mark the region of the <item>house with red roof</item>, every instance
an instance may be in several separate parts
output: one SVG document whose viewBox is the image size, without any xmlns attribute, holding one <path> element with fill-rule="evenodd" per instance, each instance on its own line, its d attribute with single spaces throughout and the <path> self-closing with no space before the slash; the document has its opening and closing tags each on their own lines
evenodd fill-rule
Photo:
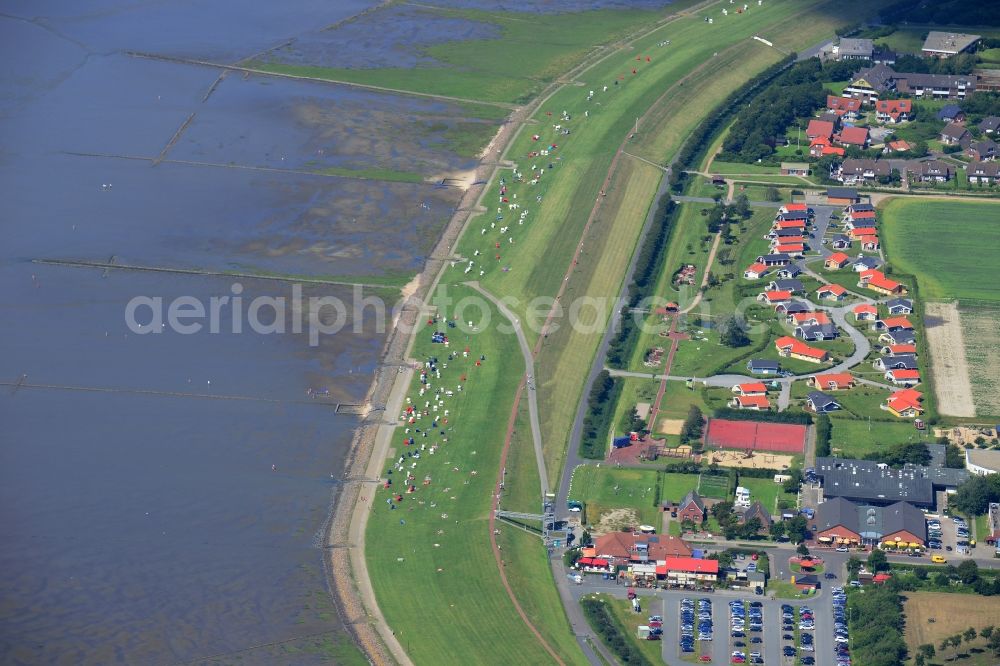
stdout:
<svg viewBox="0 0 1000 666">
<path fill-rule="evenodd" d="M 879 99 L 875 104 L 876 118 L 878 122 L 894 124 L 909 121 L 912 116 L 912 100 L 908 99 L 885 100 Z"/>
<path fill-rule="evenodd" d="M 836 252 L 828 256 L 824 262 L 824 267 L 830 270 L 838 270 L 843 268 L 850 263 L 850 257 L 846 254 L 842 252 Z"/>
<path fill-rule="evenodd" d="M 687 557 L 671 557 L 661 566 L 666 577 L 667 586 L 693 589 L 714 587 L 718 579 L 719 563 L 717 559 L 702 559 Z M 661 567 L 657 566 L 657 574 L 659 575 Z"/>
<path fill-rule="evenodd" d="M 919 416 L 925 411 L 921 404 L 923 398 L 921 393 L 914 389 L 908 388 L 892 393 L 881 407 L 899 418 L 913 418 Z"/>
<path fill-rule="evenodd" d="M 880 248 L 880 242 L 877 235 L 864 235 L 857 238 L 863 251 L 878 251 Z"/>
<path fill-rule="evenodd" d="M 779 209 L 779 214 L 784 214 L 795 211 L 800 212 L 808 212 L 808 208 L 807 204 L 803 203 L 784 203 Z"/>
<path fill-rule="evenodd" d="M 855 211 L 849 210 L 844 214 L 844 221 L 848 228 L 864 226 L 875 226 L 876 214 L 875 210 L 859 210 Z M 863 220 L 867 223 L 857 223 Z"/>
<path fill-rule="evenodd" d="M 840 97 L 829 95 L 827 97 L 827 110 L 832 113 L 847 121 L 854 121 L 858 119 L 861 109 L 861 100 L 852 98 Z"/>
<path fill-rule="evenodd" d="M 847 291 L 843 286 L 836 284 L 831 284 L 820 287 L 817 291 L 817 297 L 821 299 L 837 301 L 843 300 L 847 293 Z"/>
<path fill-rule="evenodd" d="M 892 331 L 903 330 L 912 330 L 914 327 L 912 323 L 905 317 L 902 316 L 890 317 L 883 319 L 876 320 L 875 327 L 876 330 Z"/>
<path fill-rule="evenodd" d="M 731 390 L 741 396 L 759 396 L 767 394 L 767 386 L 761 382 L 753 382 L 734 385 Z"/>
<path fill-rule="evenodd" d="M 770 409 L 770 403 L 766 396 L 762 395 L 755 395 L 751 396 L 737 395 L 732 398 L 729 402 L 729 406 L 733 408 L 744 409 L 758 411 L 765 411 Z"/>
<path fill-rule="evenodd" d="M 852 311 L 855 317 L 856 321 L 875 321 L 878 317 L 877 306 L 870 304 L 860 304 L 855 306 Z"/>
<path fill-rule="evenodd" d="M 806 133 L 808 139 L 811 140 L 818 137 L 831 137 L 834 133 L 834 126 L 832 122 L 815 119 L 811 119 L 808 125 Z"/>
<path fill-rule="evenodd" d="M 917 353 L 917 348 L 915 344 L 891 344 L 885 346 L 880 350 L 882 354 L 891 355 L 898 355 L 911 354 L 915 356 Z"/>
<path fill-rule="evenodd" d="M 639 534 L 628 531 L 609 532 L 595 538 L 593 555 L 610 560 L 614 564 L 623 566 L 635 562 L 664 562 L 671 557 L 689 557 L 692 553 L 690 546 L 680 538 L 662 534 Z"/>
<path fill-rule="evenodd" d="M 891 369 L 885 373 L 885 378 L 889 380 L 893 383 L 899 386 L 913 386 L 920 383 L 920 374 L 918 370 L 914 369 Z"/>
<path fill-rule="evenodd" d="M 882 294 L 891 295 L 906 293 L 906 289 L 903 285 L 888 278 L 880 271 L 876 269 L 871 269 L 860 273 L 858 287 L 867 288 Z"/>
<path fill-rule="evenodd" d="M 832 141 L 830 137 L 817 137 L 811 140 L 809 148 L 809 155 L 815 157 L 822 157 L 828 155 L 833 155 L 844 156 L 847 151 L 842 147 L 831 145 Z"/>
<path fill-rule="evenodd" d="M 794 324 L 800 326 L 816 326 L 828 324 L 833 324 L 826 312 L 796 312 L 788 315 L 786 319 L 787 323 Z"/>
<path fill-rule="evenodd" d="M 773 226 L 774 229 L 806 229 L 806 221 L 803 219 L 791 219 L 789 220 L 777 220 Z"/>
<path fill-rule="evenodd" d="M 854 146 L 861 148 L 866 148 L 869 138 L 868 128 L 864 127 L 845 127 L 840 133 L 834 136 L 834 140 L 838 143 L 847 147 Z"/>
<path fill-rule="evenodd" d="M 902 139 L 897 140 L 891 141 L 886 144 L 887 150 L 890 152 L 903 152 L 911 150 L 911 145 L 906 141 Z"/>
<path fill-rule="evenodd" d="M 828 351 L 815 348 L 791 336 L 784 336 L 779 338 L 775 342 L 775 346 L 777 351 L 780 356 L 794 358 L 815 363 L 822 363 L 828 360 L 829 356 Z"/>
<path fill-rule="evenodd" d="M 801 243 L 783 243 L 776 246 L 773 250 L 777 253 L 787 254 L 790 256 L 802 256 L 806 250 L 806 246 Z"/>
<path fill-rule="evenodd" d="M 826 374 L 818 374 L 807 379 L 807 384 L 821 390 L 844 390 L 852 388 L 856 385 L 856 379 L 849 373 L 830 373 Z"/>
<path fill-rule="evenodd" d="M 763 302 L 773 305 L 790 301 L 792 296 L 792 292 L 782 290 L 784 291 L 767 291 L 759 293 L 757 300 Z"/>
<path fill-rule="evenodd" d="M 759 279 L 768 273 L 768 266 L 760 262 L 750 265 L 744 272 L 744 278 L 752 280 Z"/>
</svg>

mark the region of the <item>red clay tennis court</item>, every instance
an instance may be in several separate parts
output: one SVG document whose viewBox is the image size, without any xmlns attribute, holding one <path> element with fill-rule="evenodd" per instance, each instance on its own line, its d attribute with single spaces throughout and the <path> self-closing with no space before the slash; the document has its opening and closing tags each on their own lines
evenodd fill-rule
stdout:
<svg viewBox="0 0 1000 666">
<path fill-rule="evenodd" d="M 765 451 L 788 453 L 803 453 L 807 426 L 802 425 L 748 421 L 737 421 L 721 419 L 710 419 L 705 437 L 706 446 L 731 449 Z"/>
</svg>

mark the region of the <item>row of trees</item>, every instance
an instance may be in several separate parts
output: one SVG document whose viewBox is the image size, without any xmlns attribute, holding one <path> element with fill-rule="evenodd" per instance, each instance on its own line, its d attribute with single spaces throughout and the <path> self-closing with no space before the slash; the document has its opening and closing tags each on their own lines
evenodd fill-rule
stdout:
<svg viewBox="0 0 1000 666">
<path fill-rule="evenodd" d="M 586 458 L 597 459 L 604 459 L 606 451 L 606 444 L 616 401 L 621 389 L 620 383 L 604 369 L 595 380 L 588 397 L 588 410 L 584 420 L 580 448 L 581 455 Z"/>
<path fill-rule="evenodd" d="M 848 617 L 851 628 L 852 657 L 853 662 L 867 666 L 896 666 L 904 662 L 907 652 L 906 645 L 902 635 L 904 620 L 902 612 L 902 601 L 897 591 L 891 585 L 869 586 L 863 594 L 852 594 L 848 600 Z"/>
<path fill-rule="evenodd" d="M 941 640 L 938 652 L 933 644 L 923 644 L 918 647 L 915 659 L 915 666 L 924 666 L 931 663 L 931 659 L 936 656 L 943 656 L 949 653 L 955 653 L 964 641 L 967 646 L 980 638 L 985 639 L 987 648 L 996 656 L 1000 650 L 1000 631 L 991 625 L 978 630 L 971 626 L 964 631 Z M 952 654 L 950 658 L 956 656 Z"/>
<path fill-rule="evenodd" d="M 925 443 L 917 441 L 918 442 L 903 442 L 889 445 L 864 455 L 864 459 L 885 463 L 894 467 L 901 467 L 907 463 L 918 465 L 928 465 L 931 460 L 931 455 Z"/>
<path fill-rule="evenodd" d="M 598 599 L 586 598 L 580 601 L 584 613 L 592 627 L 621 661 L 624 664 L 634 664 L 642 666 L 651 666 L 651 662 L 637 649 L 633 647 L 629 638 L 625 636 L 604 602 Z"/>
<path fill-rule="evenodd" d="M 703 432 L 706 421 L 700 409 L 695 405 L 691 405 L 687 416 L 682 426 L 680 434 L 680 440 L 682 444 L 689 444 L 694 446 L 695 448 L 700 449 Z"/>
</svg>

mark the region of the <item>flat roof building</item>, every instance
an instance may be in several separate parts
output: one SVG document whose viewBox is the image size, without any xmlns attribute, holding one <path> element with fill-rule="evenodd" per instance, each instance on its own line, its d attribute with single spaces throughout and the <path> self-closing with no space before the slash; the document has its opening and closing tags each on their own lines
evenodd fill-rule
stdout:
<svg viewBox="0 0 1000 666">
<path fill-rule="evenodd" d="M 922 48 L 922 53 L 927 56 L 944 57 L 949 57 L 968 50 L 980 40 L 981 36 L 977 35 L 936 31 L 930 31 Z"/>
<path fill-rule="evenodd" d="M 966 449 L 966 468 L 970 473 L 982 476 L 989 474 L 1000 472 L 1000 451 L 996 450 L 970 449 Z"/>
<path fill-rule="evenodd" d="M 935 504 L 935 491 L 955 488 L 970 477 L 967 469 L 954 469 L 936 466 L 928 467 L 908 464 L 900 469 L 894 469 L 883 463 L 861 460 L 818 457 L 815 472 L 822 482 L 824 496 L 829 498 L 840 497 L 857 502 L 865 502 L 877 505 L 888 505 L 903 501 L 925 508 L 932 508 Z"/>
</svg>

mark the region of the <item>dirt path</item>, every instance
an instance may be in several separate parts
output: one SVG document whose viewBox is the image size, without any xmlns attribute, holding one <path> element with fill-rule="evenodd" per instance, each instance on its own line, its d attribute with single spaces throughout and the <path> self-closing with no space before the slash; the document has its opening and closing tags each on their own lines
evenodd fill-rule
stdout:
<svg viewBox="0 0 1000 666">
<path fill-rule="evenodd" d="M 963 332 L 957 302 L 950 303 L 926 303 L 924 319 L 934 377 L 934 387 L 938 410 L 943 415 L 966 417 L 975 417 L 975 410 L 968 367 L 963 339 Z"/>
</svg>

